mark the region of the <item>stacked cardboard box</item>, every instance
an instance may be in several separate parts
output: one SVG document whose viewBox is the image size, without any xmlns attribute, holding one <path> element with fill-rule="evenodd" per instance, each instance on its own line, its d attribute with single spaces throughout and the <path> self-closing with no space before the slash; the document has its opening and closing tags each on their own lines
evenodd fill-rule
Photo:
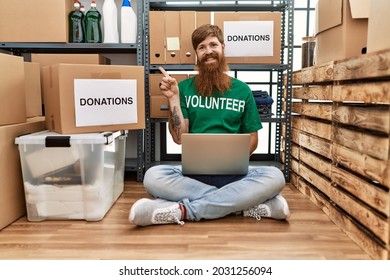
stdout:
<svg viewBox="0 0 390 280">
<path fill-rule="evenodd" d="M 50 79 L 50 77 L 46 77 L 45 74 L 49 72 L 42 71 L 43 68 L 60 63 L 81 64 L 105 64 L 110 65 L 110 60 L 102 55 L 96 54 L 31 54 L 31 61 L 40 65 L 41 79 L 41 85 L 46 80 Z M 41 92 L 42 104 L 44 104 L 44 94 L 45 88 L 43 87 Z"/>
<path fill-rule="evenodd" d="M 31 0 L 27 1 L 21 0 L 15 0 L 11 1 L 5 0 L 0 0 L 0 42 L 49 42 L 66 43 L 68 40 L 68 14 L 73 9 L 72 5 L 73 1 L 65 0 L 52 0 L 49 2 L 45 0 Z"/>
<path fill-rule="evenodd" d="M 145 125 L 144 100 L 144 69 L 140 66 L 123 66 L 107 65 L 111 62 L 98 54 L 31 54 L 32 62 L 24 62 L 22 57 L 5 54 L 0 54 L 0 95 L 2 100 L 0 110 L 0 124 L 1 152 L 5 155 L 0 163 L 0 175 L 3 179 L 0 185 L 0 230 L 26 213 L 26 186 L 31 183 L 29 177 L 23 175 L 21 167 L 21 156 L 15 143 L 21 135 L 48 130 L 60 138 L 82 134 L 92 141 L 103 131 L 105 137 L 111 139 L 111 133 L 133 129 L 143 129 Z M 107 141 L 102 147 L 101 161 L 94 160 L 94 163 L 99 163 L 95 171 L 101 169 L 105 172 L 95 172 L 96 176 L 95 180 L 89 177 L 88 182 L 95 182 L 108 196 L 101 198 L 101 213 L 95 219 L 100 219 L 120 194 L 123 187 L 125 144 L 126 135 L 119 135 L 115 141 Z M 35 165 L 40 167 L 44 161 L 51 161 L 54 149 L 62 149 L 67 154 L 67 148 L 62 147 L 46 148 L 34 152 L 38 154 L 42 153 Z M 56 216 L 58 210 L 55 206 L 47 213 L 49 217 L 60 218 L 64 216 Z M 86 145 L 74 145 L 81 154 L 88 154 Z M 65 218 L 76 217 L 92 220 L 96 217 L 89 215 L 65 216 Z M 40 199 L 45 197 L 45 189 L 49 186 L 42 184 L 40 189 Z M 72 187 L 82 189 L 82 184 L 76 184 Z M 96 146 L 90 153 L 94 155 L 98 150 Z M 95 146 L 91 143 L 88 147 Z"/>
<path fill-rule="evenodd" d="M 22 123 L 26 122 L 26 119 L 31 117 L 42 116 L 41 87 L 39 63 L 24 62 L 23 58 L 21 57 L 0 53 L 0 95 L 1 99 L 0 106 L 0 125 L 6 125 Z"/>
<path fill-rule="evenodd" d="M 18 147 L 15 143 L 15 138 L 21 135 L 44 130 L 44 117 L 36 117 L 34 118 L 30 118 L 25 122 L 14 124 L 0 126 L 0 150 L 2 155 L 0 159 L 0 230 L 16 220 L 26 214 L 26 209 L 23 182 Z"/>
<path fill-rule="evenodd" d="M 0 159 L 0 230 L 22 216 L 26 213 L 26 208 L 24 198 L 23 185 L 18 148 L 14 142 L 16 137 L 23 134 L 44 130 L 44 117 L 41 116 L 39 67 L 31 63 L 25 63 L 21 57 L 4 54 L 0 54 L 0 143 L 0 151 L 2 155 Z"/>
<path fill-rule="evenodd" d="M 15 140 L 19 145 L 22 167 L 28 218 L 31 222 L 49 219 L 83 219 L 91 221 L 102 219 L 106 213 L 123 191 L 126 134 L 121 134 L 128 130 L 136 130 L 145 128 L 144 78 L 144 66 L 108 65 L 109 61 L 100 55 L 88 54 L 33 54 L 32 60 L 40 63 L 46 125 L 47 131 L 37 134 L 19 137 Z M 41 167 L 48 163 L 44 172 L 32 172 L 37 166 Z"/>
<path fill-rule="evenodd" d="M 159 85 L 163 77 L 163 74 L 149 74 L 149 84 L 150 106 L 150 118 L 169 118 L 168 102 L 167 98 L 162 94 L 160 90 Z M 171 76 L 177 80 L 178 84 L 179 82 L 188 78 L 188 74 L 171 74 Z"/>
<path fill-rule="evenodd" d="M 371 0 L 370 3 L 367 40 L 367 52 L 373 52 L 381 50 L 390 48 L 390 38 L 388 35 L 390 32 L 390 1 L 386 0 Z"/>
<path fill-rule="evenodd" d="M 315 37 L 316 41 L 315 64 L 320 65 L 334 60 L 347 59 L 359 56 L 363 54 L 388 49 L 390 48 L 390 40 L 388 35 L 390 19 L 387 15 L 390 13 L 390 2 L 386 0 L 377 0 L 373 1 L 367 0 L 321 0 L 317 1 L 316 14 Z"/>
<path fill-rule="evenodd" d="M 100 54 L 32 54 L 31 60 L 40 64 L 41 70 L 42 96 L 45 112 L 47 129 L 63 134 L 88 133 L 107 131 L 141 129 L 145 128 L 144 93 L 144 66 L 124 66 L 110 65 L 110 60 Z M 98 100 L 105 102 L 118 100 L 115 104 L 103 104 L 92 106 L 90 102 Z M 133 101 L 124 104 L 119 104 L 118 98 L 126 98 Z M 98 85 L 99 93 L 91 88 Z M 113 89 L 123 92 L 121 97 Z M 121 116 L 127 114 L 129 118 L 121 119 Z M 87 88 L 79 83 L 89 84 Z M 76 94 L 83 95 L 77 99 Z M 87 123 L 80 121 L 82 117 Z M 83 104 L 86 99 L 89 104 Z M 131 83 L 132 87 L 125 87 Z"/>
<path fill-rule="evenodd" d="M 43 69 L 43 76 L 48 77 L 43 84 L 44 92 L 46 124 L 48 129 L 63 134 L 88 133 L 108 131 L 145 129 L 144 77 L 144 66 L 98 65 L 76 64 L 57 64 Z"/>
<path fill-rule="evenodd" d="M 24 69 L 23 58 L 4 54 L 0 54 L 0 93 L 2 102 L 0 102 L 0 125 L 5 125 L 26 122 L 26 105 L 24 73 Z"/>
<path fill-rule="evenodd" d="M 194 30 L 201 25 L 213 22 L 223 30 L 225 38 L 226 54 L 227 62 L 238 64 L 242 63 L 251 64 L 280 64 L 281 38 L 281 14 L 274 12 L 217 12 L 213 13 L 209 12 L 181 11 L 149 11 L 150 25 L 150 64 L 194 64 L 196 61 L 196 57 L 191 40 L 191 35 Z"/>
<path fill-rule="evenodd" d="M 38 63 L 30 62 L 24 62 L 25 82 L 26 113 L 26 117 L 30 117 L 41 116 L 43 115 L 42 106 L 41 88 L 40 70 L 40 66 Z"/>
</svg>

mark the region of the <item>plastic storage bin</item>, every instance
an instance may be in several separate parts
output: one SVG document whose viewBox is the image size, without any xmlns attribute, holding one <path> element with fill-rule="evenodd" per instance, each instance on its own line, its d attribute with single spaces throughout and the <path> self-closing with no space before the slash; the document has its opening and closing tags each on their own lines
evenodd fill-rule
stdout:
<svg viewBox="0 0 390 280">
<path fill-rule="evenodd" d="M 127 131 L 65 135 L 47 131 L 40 132 L 16 137 L 15 142 L 19 148 L 23 177 L 27 211 L 27 217 L 29 221 L 83 219 L 89 221 L 97 221 L 102 219 L 124 190 L 125 146 Z"/>
</svg>

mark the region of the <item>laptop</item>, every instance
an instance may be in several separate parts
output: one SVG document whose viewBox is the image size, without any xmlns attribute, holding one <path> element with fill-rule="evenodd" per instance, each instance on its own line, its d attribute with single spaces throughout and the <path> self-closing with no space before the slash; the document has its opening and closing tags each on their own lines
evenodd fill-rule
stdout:
<svg viewBox="0 0 390 280">
<path fill-rule="evenodd" d="M 250 134 L 205 134 L 187 133 L 181 135 L 182 139 L 182 171 L 184 175 L 243 175 L 247 174 L 249 165 L 250 139 Z"/>
</svg>

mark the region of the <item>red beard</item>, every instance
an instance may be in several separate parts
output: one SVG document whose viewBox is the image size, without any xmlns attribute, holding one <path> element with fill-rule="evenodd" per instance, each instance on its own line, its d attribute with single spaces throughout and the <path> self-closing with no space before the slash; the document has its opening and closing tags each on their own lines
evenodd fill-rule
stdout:
<svg viewBox="0 0 390 280">
<path fill-rule="evenodd" d="M 198 92 L 203 96 L 211 96 L 214 90 L 223 93 L 231 87 L 231 79 L 225 72 L 229 70 L 226 60 L 223 54 L 219 57 L 217 53 L 212 53 L 204 56 L 202 60 L 198 60 L 196 69 L 200 72 L 195 78 L 195 85 Z M 217 60 L 216 63 L 210 64 L 205 64 L 205 61 L 211 57 Z"/>
</svg>

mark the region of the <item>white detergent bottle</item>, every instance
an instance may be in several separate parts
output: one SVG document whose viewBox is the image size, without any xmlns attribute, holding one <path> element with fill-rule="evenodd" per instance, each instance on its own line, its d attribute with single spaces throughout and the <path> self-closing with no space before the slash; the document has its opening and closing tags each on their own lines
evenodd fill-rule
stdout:
<svg viewBox="0 0 390 280">
<path fill-rule="evenodd" d="M 137 18 L 132 6 L 130 0 L 123 0 L 122 6 L 121 9 L 121 43 L 131 43 L 133 44 L 137 42 Z"/>
<path fill-rule="evenodd" d="M 103 43 L 119 43 L 118 22 L 117 7 L 114 1 L 115 0 L 104 0 L 103 9 L 102 7 L 103 12 L 103 16 L 104 38 Z"/>
</svg>

